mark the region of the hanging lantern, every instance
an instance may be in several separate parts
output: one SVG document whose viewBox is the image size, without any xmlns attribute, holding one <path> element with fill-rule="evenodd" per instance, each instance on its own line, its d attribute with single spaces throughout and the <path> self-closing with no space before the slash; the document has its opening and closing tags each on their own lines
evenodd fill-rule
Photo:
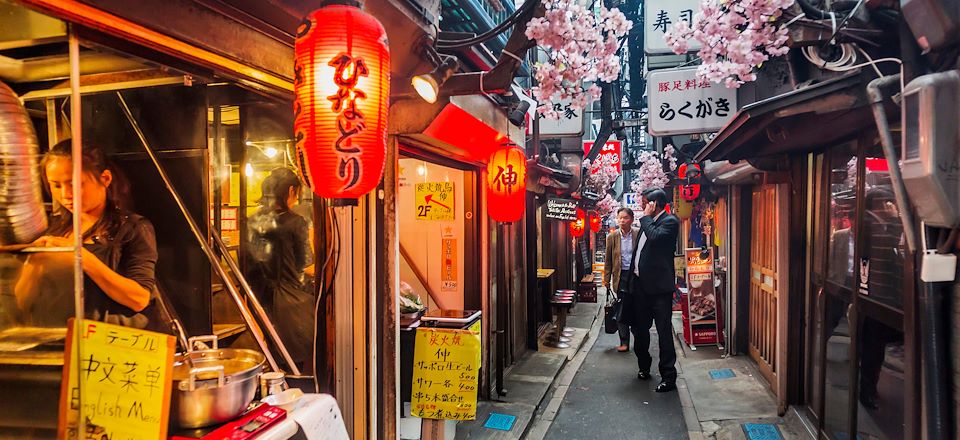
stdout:
<svg viewBox="0 0 960 440">
<path fill-rule="evenodd" d="M 585 212 L 581 209 L 577 209 L 576 219 L 570 223 L 570 232 L 573 237 L 578 238 L 584 235 L 585 230 L 587 226 L 587 221 Z"/>
<path fill-rule="evenodd" d="M 589 222 L 590 228 L 593 233 L 598 233 L 601 228 L 601 219 L 597 212 L 593 211 L 595 212 L 590 212 L 589 218 Z"/>
<path fill-rule="evenodd" d="M 701 172 L 701 167 L 697 164 L 691 164 L 683 163 L 678 167 L 677 176 L 680 180 L 687 182 L 678 186 L 678 191 L 683 199 L 687 201 L 692 201 L 697 199 L 700 194 L 700 187 L 699 180 Z"/>
<path fill-rule="evenodd" d="M 526 159 L 524 153 L 517 147 L 507 147 L 495 151 L 490 157 L 487 168 L 487 205 L 490 218 L 499 222 L 513 222 L 518 220 L 522 217 L 525 207 L 526 175 Z"/>
<path fill-rule="evenodd" d="M 349 0 L 329 0 L 322 3 L 322 7 L 308 15 L 299 25 L 295 44 L 295 79 L 294 126 L 298 168 L 304 182 L 320 197 L 335 199 L 357 199 L 375 188 L 380 182 L 385 165 L 388 101 L 390 93 L 390 57 L 385 30 L 377 19 L 360 9 L 359 3 Z"/>
</svg>

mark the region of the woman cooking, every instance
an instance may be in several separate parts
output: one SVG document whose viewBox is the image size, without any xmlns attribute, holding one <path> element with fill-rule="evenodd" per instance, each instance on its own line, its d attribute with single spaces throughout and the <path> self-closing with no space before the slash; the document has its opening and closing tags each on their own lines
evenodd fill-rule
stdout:
<svg viewBox="0 0 960 440">
<path fill-rule="evenodd" d="M 126 182 L 101 150 L 86 145 L 82 152 L 82 201 L 75 200 L 70 139 L 56 144 L 44 157 L 41 164 L 43 179 L 55 205 L 46 234 L 33 243 L 38 247 L 72 247 L 74 243 L 73 216 L 79 214 L 83 241 L 82 264 L 84 275 L 85 318 L 144 329 L 148 323 L 145 311 L 151 303 L 152 293 L 156 286 L 155 273 L 157 250 L 153 225 L 146 219 L 128 211 Z M 26 316 L 28 325 L 63 327 L 73 314 L 73 252 L 38 252 L 29 254 L 15 288 L 18 307 Z"/>
</svg>

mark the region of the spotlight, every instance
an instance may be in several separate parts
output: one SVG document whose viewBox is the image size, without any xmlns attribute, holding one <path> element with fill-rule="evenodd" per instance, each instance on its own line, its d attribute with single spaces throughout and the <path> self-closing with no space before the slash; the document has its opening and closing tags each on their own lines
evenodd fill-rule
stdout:
<svg viewBox="0 0 960 440">
<path fill-rule="evenodd" d="M 523 101 L 521 100 L 516 106 L 513 110 L 508 112 L 508 119 L 514 126 L 522 127 L 526 120 L 526 114 L 530 107 L 530 103 L 527 101 Z"/>
<path fill-rule="evenodd" d="M 450 78 L 459 65 L 458 58 L 451 56 L 445 56 L 437 67 L 429 73 L 414 76 L 410 82 L 422 99 L 429 103 L 435 103 L 439 95 L 439 90 L 446 80 Z"/>
</svg>

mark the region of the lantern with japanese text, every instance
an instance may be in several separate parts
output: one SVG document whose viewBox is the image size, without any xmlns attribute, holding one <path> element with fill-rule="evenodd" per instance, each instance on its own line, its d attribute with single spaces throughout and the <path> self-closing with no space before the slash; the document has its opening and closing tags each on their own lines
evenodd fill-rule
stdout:
<svg viewBox="0 0 960 440">
<path fill-rule="evenodd" d="M 487 168 L 487 205 L 490 218 L 499 222 L 513 222 L 518 220 L 522 217 L 525 207 L 526 175 L 526 157 L 520 149 L 515 147 L 508 147 L 495 151 L 490 157 Z"/>
<path fill-rule="evenodd" d="M 589 212 L 589 222 L 590 228 L 593 233 L 598 233 L 600 230 L 602 225 L 602 221 L 598 213 L 594 211 Z"/>
<path fill-rule="evenodd" d="M 681 197 L 687 201 L 692 201 L 697 199 L 700 194 L 700 186 L 699 182 L 701 173 L 701 168 L 697 163 L 692 164 L 682 163 L 677 170 L 677 177 L 685 183 L 678 185 L 678 191 Z"/>
<path fill-rule="evenodd" d="M 321 197 L 335 199 L 357 199 L 375 188 L 380 182 L 385 165 L 388 101 L 390 93 L 390 55 L 385 30 L 377 19 L 360 9 L 359 3 L 351 0 L 326 0 L 321 8 L 309 14 L 298 26 L 295 47 L 295 74 L 294 129 L 297 163 L 303 182 Z"/>
<path fill-rule="evenodd" d="M 576 219 L 570 223 L 570 231 L 572 236 L 576 238 L 582 237 L 584 233 L 587 226 L 587 220 L 585 212 L 581 209 L 578 208 L 576 212 Z"/>
</svg>

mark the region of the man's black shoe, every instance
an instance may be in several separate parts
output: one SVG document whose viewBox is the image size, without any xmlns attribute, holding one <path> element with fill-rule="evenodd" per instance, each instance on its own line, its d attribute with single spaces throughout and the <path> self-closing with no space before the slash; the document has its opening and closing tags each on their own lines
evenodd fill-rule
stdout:
<svg viewBox="0 0 960 440">
<path fill-rule="evenodd" d="M 651 376 L 649 372 L 645 371 L 639 371 L 637 375 L 637 376 L 639 380 L 643 380 L 645 381 L 650 380 Z"/>
<path fill-rule="evenodd" d="M 875 410 L 880 408 L 879 401 L 879 396 L 875 394 L 867 393 L 861 393 L 859 400 L 864 407 Z"/>
<path fill-rule="evenodd" d="M 658 393 L 662 393 L 676 390 L 677 389 L 675 383 L 671 382 L 662 382 L 654 389 Z"/>
</svg>

